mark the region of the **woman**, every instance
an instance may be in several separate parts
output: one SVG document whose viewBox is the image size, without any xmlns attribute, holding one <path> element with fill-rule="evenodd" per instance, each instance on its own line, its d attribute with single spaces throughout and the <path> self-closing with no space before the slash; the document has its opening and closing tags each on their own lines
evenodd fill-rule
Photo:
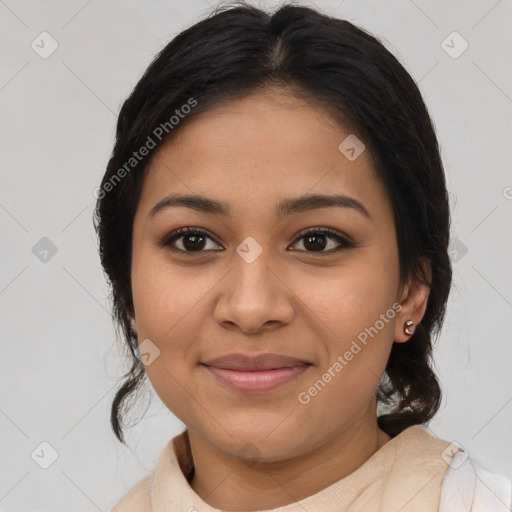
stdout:
<svg viewBox="0 0 512 512">
<path fill-rule="evenodd" d="M 510 482 L 479 467 L 460 447 L 435 437 L 424 427 L 440 408 L 441 390 L 431 366 L 432 341 L 442 324 L 451 282 L 448 197 L 437 141 L 428 112 L 413 79 L 377 39 L 346 21 L 330 18 L 306 7 L 285 5 L 272 15 L 241 3 L 218 11 L 175 37 L 154 60 L 120 111 L 115 148 L 99 191 L 96 218 L 102 263 L 112 285 L 115 317 L 123 329 L 133 364 L 112 405 L 112 427 L 123 443 L 121 412 L 146 376 L 165 405 L 186 425 L 186 431 L 168 442 L 153 472 L 124 495 L 113 511 L 214 510 L 400 511 L 507 510 L 511 500 Z"/>
</svg>

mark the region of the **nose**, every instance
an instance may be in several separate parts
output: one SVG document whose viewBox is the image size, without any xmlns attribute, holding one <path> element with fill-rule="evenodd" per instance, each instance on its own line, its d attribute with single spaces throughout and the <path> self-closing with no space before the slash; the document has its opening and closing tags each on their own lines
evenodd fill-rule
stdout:
<svg viewBox="0 0 512 512">
<path fill-rule="evenodd" d="M 214 318 L 218 324 L 227 329 L 240 331 L 245 334 L 255 334 L 277 328 L 291 323 L 295 312 L 292 292 L 286 282 L 285 276 L 276 269 L 272 269 L 272 263 L 263 254 L 250 263 L 237 255 L 234 262 L 234 266 L 222 281 L 220 285 L 220 294 L 214 310 Z"/>
</svg>

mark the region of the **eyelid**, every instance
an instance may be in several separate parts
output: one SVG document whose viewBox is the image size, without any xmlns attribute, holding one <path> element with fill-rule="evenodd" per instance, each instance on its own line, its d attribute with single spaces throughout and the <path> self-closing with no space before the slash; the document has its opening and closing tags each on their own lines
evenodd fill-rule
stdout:
<svg viewBox="0 0 512 512">
<path fill-rule="evenodd" d="M 298 253 L 304 253 L 307 255 L 311 254 L 321 256 L 327 256 L 338 253 L 344 250 L 355 248 L 356 244 L 350 237 L 336 229 L 327 227 L 317 226 L 303 229 L 297 235 L 292 245 L 294 245 L 309 234 L 318 234 L 327 238 L 333 239 L 338 245 L 336 248 L 325 251 L 311 251 L 299 250 Z"/>
<path fill-rule="evenodd" d="M 335 239 L 338 238 L 343 240 L 343 242 L 348 244 L 353 242 L 350 237 L 343 233 L 337 230 L 332 228 L 319 226 L 312 227 L 306 228 L 297 233 L 294 243 L 310 233 L 319 233 L 326 236 L 330 236 Z"/>
<path fill-rule="evenodd" d="M 217 239 L 207 230 L 203 228 L 191 226 L 179 228 L 164 236 L 158 243 L 161 247 L 165 247 L 170 246 L 174 249 L 183 252 L 193 253 L 194 251 L 182 251 L 173 247 L 172 247 L 172 243 L 179 238 L 191 233 L 193 234 L 198 233 L 203 235 L 209 238 L 214 241 L 217 245 L 221 245 Z M 200 253 L 206 251 L 196 251 L 194 252 Z"/>
</svg>

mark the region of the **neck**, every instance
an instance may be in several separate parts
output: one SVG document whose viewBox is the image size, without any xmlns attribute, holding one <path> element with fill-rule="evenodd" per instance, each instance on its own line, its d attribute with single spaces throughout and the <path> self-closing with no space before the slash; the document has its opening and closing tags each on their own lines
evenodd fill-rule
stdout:
<svg viewBox="0 0 512 512">
<path fill-rule="evenodd" d="M 329 440 L 311 452 L 285 460 L 247 465 L 235 457 L 219 450 L 203 439 L 189 432 L 190 444 L 194 461 L 195 471 L 191 485 L 194 491 L 210 506 L 224 510 L 237 511 L 249 511 L 271 509 L 284 506 L 301 500 L 318 492 L 354 472 L 376 452 L 392 438 L 378 428 L 375 408 L 370 407 L 372 422 L 367 415 L 346 429 L 337 433 Z"/>
</svg>

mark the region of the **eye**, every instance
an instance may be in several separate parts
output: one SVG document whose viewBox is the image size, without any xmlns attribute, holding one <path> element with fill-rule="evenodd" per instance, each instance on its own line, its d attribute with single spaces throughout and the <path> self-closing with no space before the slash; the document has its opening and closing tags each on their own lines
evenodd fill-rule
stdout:
<svg viewBox="0 0 512 512">
<path fill-rule="evenodd" d="M 304 252 L 313 252 L 323 254 L 330 254 L 341 250 L 350 248 L 356 246 L 353 242 L 339 231 L 329 228 L 314 227 L 304 230 L 299 233 L 293 244 L 294 245 L 301 241 L 306 249 L 299 249 Z M 187 253 L 196 252 L 204 252 L 208 250 L 220 251 L 224 249 L 218 245 L 208 231 L 202 228 L 194 227 L 185 227 L 174 231 L 163 238 L 158 244 L 162 247 L 169 247 L 174 250 Z M 212 246 L 208 248 L 208 241 L 213 242 Z"/>
<path fill-rule="evenodd" d="M 301 240 L 307 252 L 314 252 L 324 254 L 329 254 L 350 248 L 355 247 L 355 245 L 349 238 L 338 231 L 330 228 L 314 227 L 316 228 L 309 228 L 300 232 L 294 243 L 295 244 Z M 327 240 L 331 239 L 331 247 L 327 250 L 323 250 L 330 245 Z M 336 248 L 336 243 L 339 245 Z M 333 244 L 332 241 L 336 242 Z"/>
<path fill-rule="evenodd" d="M 165 236 L 159 243 L 160 246 L 165 247 L 170 247 L 178 251 L 185 252 L 205 252 L 206 249 L 211 250 L 223 250 L 222 248 L 216 249 L 215 246 L 219 247 L 207 231 L 201 228 L 189 227 L 181 228 Z M 214 242 L 214 247 L 207 247 L 208 245 L 207 240 Z M 177 247 L 174 243 L 178 241 L 181 247 Z"/>
</svg>

